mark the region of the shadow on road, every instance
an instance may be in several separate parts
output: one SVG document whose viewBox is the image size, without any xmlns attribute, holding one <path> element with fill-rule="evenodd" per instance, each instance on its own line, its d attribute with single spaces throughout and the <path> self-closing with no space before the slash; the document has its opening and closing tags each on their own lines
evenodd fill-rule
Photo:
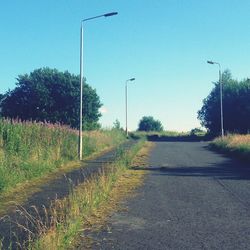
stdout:
<svg viewBox="0 0 250 250">
<path fill-rule="evenodd" d="M 147 138 L 148 141 L 157 142 L 164 142 L 162 141 L 171 142 L 192 142 L 207 141 L 211 140 L 211 137 L 205 136 L 190 135 L 184 136 L 169 136 L 159 135 L 155 134 L 157 135 L 148 135 Z"/>
<path fill-rule="evenodd" d="M 178 176 L 181 177 L 211 177 L 224 180 L 250 180 L 250 167 L 246 164 L 245 164 L 233 159 L 227 159 L 224 163 L 218 164 L 209 164 L 206 166 L 197 167 L 199 166 L 160 166 L 138 167 L 134 167 L 131 169 L 137 170 L 141 170 L 152 171 L 154 175 Z"/>
</svg>

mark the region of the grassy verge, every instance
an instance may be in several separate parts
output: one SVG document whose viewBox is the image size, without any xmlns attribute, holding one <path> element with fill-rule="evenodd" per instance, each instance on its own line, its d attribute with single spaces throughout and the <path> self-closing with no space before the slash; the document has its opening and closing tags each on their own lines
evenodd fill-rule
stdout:
<svg viewBox="0 0 250 250">
<path fill-rule="evenodd" d="M 137 131 L 135 132 L 130 133 L 131 137 L 138 138 L 147 138 L 149 136 L 166 136 L 173 137 L 182 136 L 186 136 L 190 134 L 187 132 L 168 131 L 156 132 L 152 131 L 147 132 L 141 131 Z"/>
<path fill-rule="evenodd" d="M 166 131 L 158 132 L 141 132 L 137 131 L 137 132 L 130 133 L 130 136 L 137 139 L 142 138 L 148 139 L 150 141 L 193 141 L 208 140 L 212 138 L 205 132 L 199 132 L 195 133 L 189 132 Z"/>
<path fill-rule="evenodd" d="M 245 160 L 250 161 L 250 134 L 246 135 L 239 135 L 235 134 L 237 135 L 228 135 L 223 138 L 219 137 L 214 140 L 210 143 L 211 148 L 230 155 L 235 156 L 241 159 Z"/>
<path fill-rule="evenodd" d="M 91 243 L 91 239 L 86 236 L 84 232 L 86 231 L 99 229 L 104 223 L 108 215 L 117 208 L 120 200 L 128 195 L 131 195 L 136 187 L 143 181 L 144 171 L 135 171 L 129 169 L 136 154 L 137 154 L 135 165 L 141 165 L 144 161 L 151 144 L 147 142 L 147 147 L 142 149 L 144 142 L 141 142 L 133 147 L 128 153 L 120 152 L 120 159 L 116 162 L 107 166 L 97 175 L 93 177 L 73 190 L 70 196 L 62 200 L 55 201 L 50 210 L 44 214 L 51 214 L 50 218 L 52 219 L 43 224 L 41 221 L 37 221 L 37 228 L 39 228 L 39 239 L 34 242 L 29 242 L 29 249 L 72 249 L 81 242 L 81 246 L 85 248 L 89 247 Z"/>
<path fill-rule="evenodd" d="M 69 128 L 64 126 L 31 122 L 15 122 L 7 120 L 0 120 L 0 195 L 18 185 L 41 177 L 49 173 L 57 171 L 64 165 L 70 162 L 77 161 L 78 132 Z M 125 136 L 117 130 L 113 130 L 109 131 L 101 131 L 85 132 L 83 136 L 83 153 L 84 157 L 90 156 L 92 154 L 103 150 L 108 147 L 115 146 L 125 140 Z"/>
<path fill-rule="evenodd" d="M 31 122 L 19 122 L 0 119 L 0 211 L 0 215 L 4 215 L 7 211 L 14 209 L 16 204 L 21 204 L 31 195 L 39 190 L 39 186 L 56 178 L 73 169 L 82 166 L 77 157 L 78 135 L 78 131 L 69 128 L 64 126 Z M 84 159 L 94 157 L 103 152 L 117 146 L 126 140 L 124 134 L 118 130 L 103 130 L 101 131 L 91 131 L 83 133 L 83 153 Z"/>
</svg>

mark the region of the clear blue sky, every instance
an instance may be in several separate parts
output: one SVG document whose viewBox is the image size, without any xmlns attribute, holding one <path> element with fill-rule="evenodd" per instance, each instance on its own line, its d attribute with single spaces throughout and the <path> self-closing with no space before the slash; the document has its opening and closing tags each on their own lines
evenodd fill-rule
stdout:
<svg viewBox="0 0 250 250">
<path fill-rule="evenodd" d="M 133 76 L 137 80 L 129 85 L 129 129 L 135 130 L 142 116 L 151 115 L 162 122 L 166 130 L 186 131 L 198 126 L 197 113 L 202 104 L 202 100 L 208 95 L 213 86 L 211 82 L 218 80 L 218 68 L 214 65 L 206 64 L 207 59 L 220 62 L 223 69 L 229 68 L 235 78 L 240 79 L 250 77 L 250 20 L 250 0 L 211 0 L 207 1 L 195 0 L 76 0 L 45 0 L 41 1 L 27 0 L 0 1 L 0 94 L 15 87 L 16 77 L 20 74 L 28 73 L 40 67 L 48 67 L 79 74 L 79 35 L 81 19 L 113 11 L 120 12 L 117 16 L 92 20 L 85 24 L 84 31 L 84 74 L 89 84 L 97 90 L 106 111 L 101 119 L 102 126 L 111 126 L 117 118 L 124 127 L 125 119 L 124 88 L 125 80 Z"/>
</svg>

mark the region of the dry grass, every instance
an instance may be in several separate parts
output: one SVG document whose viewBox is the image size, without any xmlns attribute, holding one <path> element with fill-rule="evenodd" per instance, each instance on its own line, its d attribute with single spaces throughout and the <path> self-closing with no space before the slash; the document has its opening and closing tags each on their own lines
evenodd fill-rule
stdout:
<svg viewBox="0 0 250 250">
<path fill-rule="evenodd" d="M 246 160 L 250 160 L 250 134 L 244 135 L 239 135 L 236 134 L 232 135 L 228 135 L 223 138 L 221 137 L 215 139 L 211 144 L 212 147 L 216 149 L 229 154 L 236 155 L 236 156 Z"/>
<path fill-rule="evenodd" d="M 137 195 L 136 190 L 138 187 L 142 185 L 145 178 L 146 171 L 136 171 L 131 168 L 125 170 L 116 182 L 111 191 L 108 200 L 102 203 L 100 207 L 92 212 L 88 217 L 84 224 L 83 223 L 82 231 L 78 240 L 80 245 L 80 249 L 90 249 L 94 241 L 91 237 L 92 232 L 97 232 L 105 228 L 107 229 L 107 222 L 111 215 L 115 212 L 127 209 L 123 207 L 122 201 L 128 198 L 131 198 Z M 152 149 L 154 145 L 152 142 L 146 142 L 142 149 L 138 152 L 131 165 L 131 167 L 144 167 L 148 165 L 148 160 L 149 154 Z"/>
<path fill-rule="evenodd" d="M 232 135 L 226 136 L 224 140 L 228 143 L 228 146 L 232 148 L 240 146 L 243 146 L 250 147 L 250 134 L 246 135 Z"/>
</svg>

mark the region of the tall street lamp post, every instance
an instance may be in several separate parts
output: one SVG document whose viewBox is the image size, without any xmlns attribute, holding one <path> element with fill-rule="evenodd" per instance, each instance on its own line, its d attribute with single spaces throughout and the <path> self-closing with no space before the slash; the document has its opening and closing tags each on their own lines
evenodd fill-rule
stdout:
<svg viewBox="0 0 250 250">
<path fill-rule="evenodd" d="M 80 38 L 80 117 L 79 136 L 79 142 L 78 149 L 79 159 L 82 160 L 82 131 L 83 109 L 83 22 L 102 17 L 107 17 L 119 14 L 116 12 L 110 12 L 112 13 L 108 13 L 101 15 L 92 17 L 84 19 L 81 21 Z"/>
<path fill-rule="evenodd" d="M 127 80 L 126 79 L 125 86 L 125 102 L 126 112 L 125 110 L 126 116 L 126 135 L 128 139 L 128 129 L 127 122 L 128 118 L 127 120 L 128 116 L 127 112 L 128 114 L 127 109 L 127 86 L 128 82 L 134 81 L 135 79 L 136 78 L 131 78 Z"/>
<path fill-rule="evenodd" d="M 220 63 L 212 61 L 207 61 L 207 63 L 211 64 L 215 64 L 219 66 L 219 76 L 220 92 L 220 112 L 221 128 L 221 136 L 224 137 L 224 128 L 223 113 L 223 106 L 222 91 L 222 82 L 221 67 Z"/>
</svg>

